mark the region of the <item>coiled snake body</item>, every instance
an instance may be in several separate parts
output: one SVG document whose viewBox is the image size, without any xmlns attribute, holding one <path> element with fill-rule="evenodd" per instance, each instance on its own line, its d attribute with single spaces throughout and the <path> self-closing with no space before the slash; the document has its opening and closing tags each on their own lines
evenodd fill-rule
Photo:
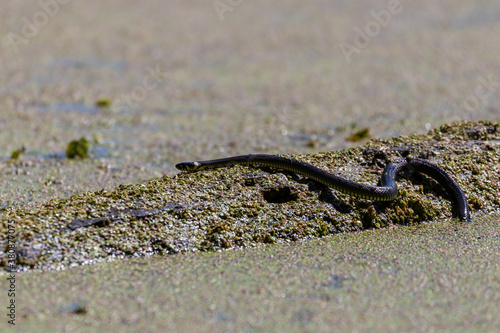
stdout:
<svg viewBox="0 0 500 333">
<path fill-rule="evenodd" d="M 398 196 L 396 177 L 401 171 L 419 172 L 425 174 L 434 179 L 444 188 L 454 201 L 458 210 L 458 216 L 460 220 L 470 222 L 471 220 L 466 197 L 460 187 L 447 172 L 437 165 L 424 159 L 407 157 L 388 164 L 385 168 L 380 180 L 381 186 L 374 186 L 357 183 L 333 174 L 307 163 L 289 158 L 263 154 L 252 154 L 205 161 L 183 162 L 176 165 L 178 170 L 193 172 L 209 169 L 213 169 L 237 165 L 247 165 L 277 168 L 297 173 L 344 193 L 371 200 L 382 201 L 392 201 Z"/>
</svg>

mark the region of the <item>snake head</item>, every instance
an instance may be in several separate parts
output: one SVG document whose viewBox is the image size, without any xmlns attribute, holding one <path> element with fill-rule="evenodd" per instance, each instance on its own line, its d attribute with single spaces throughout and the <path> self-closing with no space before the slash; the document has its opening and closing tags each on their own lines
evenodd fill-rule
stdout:
<svg viewBox="0 0 500 333">
<path fill-rule="evenodd" d="M 190 172 L 195 171 L 202 165 L 198 162 L 183 162 L 175 165 L 176 168 L 183 171 L 187 171 Z"/>
</svg>

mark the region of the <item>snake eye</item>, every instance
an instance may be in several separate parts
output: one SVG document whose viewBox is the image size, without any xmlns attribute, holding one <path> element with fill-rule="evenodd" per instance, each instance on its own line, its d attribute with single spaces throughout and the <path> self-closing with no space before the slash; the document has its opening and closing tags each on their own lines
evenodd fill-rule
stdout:
<svg viewBox="0 0 500 333">
<path fill-rule="evenodd" d="M 184 166 L 185 166 L 185 170 L 188 171 L 193 171 L 197 170 L 200 164 L 201 163 L 195 162 L 186 162 Z"/>
</svg>

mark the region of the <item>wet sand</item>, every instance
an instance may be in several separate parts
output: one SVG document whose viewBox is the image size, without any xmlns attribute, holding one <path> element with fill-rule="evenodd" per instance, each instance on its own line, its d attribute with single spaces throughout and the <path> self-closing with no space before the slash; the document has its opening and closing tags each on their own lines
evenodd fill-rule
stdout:
<svg viewBox="0 0 500 333">
<path fill-rule="evenodd" d="M 0 93 L 0 206 L 36 210 L 39 204 L 90 191 L 111 190 L 121 184 L 137 184 L 165 175 L 175 175 L 174 163 L 248 153 L 308 154 L 348 148 L 366 143 L 345 140 L 358 130 L 368 128 L 371 137 L 384 139 L 400 135 L 421 134 L 455 120 L 498 120 L 500 111 L 499 43 L 493 38 L 500 33 L 498 18 L 500 7 L 495 1 L 448 1 L 438 4 L 401 1 L 400 6 L 390 7 L 387 2 L 301 2 L 294 0 L 274 4 L 263 1 L 243 1 L 223 12 L 215 10 L 212 2 L 154 1 L 139 5 L 131 1 L 51 2 L 51 8 L 11 0 L 2 2 Z M 482 217 L 467 226 L 442 220 L 415 227 L 363 232 L 298 243 L 216 253 L 172 255 L 75 268 L 60 272 L 19 274 L 18 326 L 45 331 L 82 331 L 86 325 L 109 325 L 107 330 L 126 330 L 136 325 L 147 330 L 183 330 L 328 331 L 337 326 L 342 331 L 449 331 L 455 328 L 467 331 L 495 331 L 499 326 L 496 310 L 499 305 L 498 216 Z M 63 159 L 67 143 L 84 136 L 93 142 L 93 158 L 81 161 Z M 24 146 L 26 151 L 16 164 L 8 161 L 13 151 Z M 73 313 L 70 305 L 81 299 L 87 310 L 82 314 Z"/>
</svg>

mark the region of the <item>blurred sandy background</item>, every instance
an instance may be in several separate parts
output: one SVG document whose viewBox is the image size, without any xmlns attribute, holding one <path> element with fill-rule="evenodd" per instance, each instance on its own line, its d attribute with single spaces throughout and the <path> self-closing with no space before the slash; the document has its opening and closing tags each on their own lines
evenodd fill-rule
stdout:
<svg viewBox="0 0 500 333">
<path fill-rule="evenodd" d="M 177 172 L 173 166 L 176 162 L 258 152 L 271 153 L 305 153 L 346 148 L 363 142 L 349 143 L 346 138 L 359 129 L 368 128 L 372 137 L 385 138 L 403 134 L 422 133 L 443 123 L 458 120 L 499 120 L 500 90 L 500 4 L 495 1 L 326 1 L 163 1 L 155 0 L 140 2 L 127 0 L 87 1 L 51 0 L 32 2 L 8 0 L 0 4 L 2 46 L 0 52 L 0 156 L 5 162 L 16 148 L 26 147 L 22 165 L 2 165 L 1 205 L 42 200 L 139 181 Z M 68 142 L 83 136 L 94 141 L 94 159 L 85 163 L 57 159 L 64 151 Z M 95 102 L 111 102 L 109 107 L 97 108 Z"/>
</svg>

